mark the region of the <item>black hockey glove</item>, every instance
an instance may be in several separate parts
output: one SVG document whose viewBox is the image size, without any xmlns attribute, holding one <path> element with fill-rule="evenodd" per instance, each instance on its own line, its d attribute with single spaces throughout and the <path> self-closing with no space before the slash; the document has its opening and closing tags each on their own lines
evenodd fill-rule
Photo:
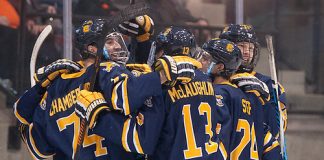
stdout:
<svg viewBox="0 0 324 160">
<path fill-rule="evenodd" d="M 91 129 L 95 126 L 96 118 L 97 120 L 99 114 L 103 111 L 110 111 L 110 110 L 102 94 L 98 92 L 91 92 L 87 90 L 81 90 L 77 96 L 77 104 L 75 108 L 75 112 L 79 117 L 83 119 L 85 118 L 90 129 Z"/>
<path fill-rule="evenodd" d="M 35 81 L 41 85 L 41 87 L 45 88 L 59 75 L 63 73 L 71 73 L 80 71 L 82 68 L 83 67 L 79 64 L 70 60 L 64 59 L 60 59 L 50 64 L 49 65 L 38 69 L 34 76 Z"/>
<path fill-rule="evenodd" d="M 124 22 L 121 24 L 119 24 L 118 29 L 120 32 L 124 34 L 132 37 L 136 37 L 137 41 L 139 42 L 143 42 L 149 40 L 150 36 L 153 35 L 154 31 L 154 23 L 152 19 L 147 15 L 142 15 L 144 16 L 139 16 L 134 19 Z"/>
<path fill-rule="evenodd" d="M 231 82 L 235 84 L 244 91 L 247 92 L 253 93 L 258 97 L 262 104 L 263 105 L 270 100 L 270 97 L 269 90 L 266 84 L 254 76 L 248 73 L 239 73 L 241 74 L 236 74 L 231 77 Z"/>
</svg>

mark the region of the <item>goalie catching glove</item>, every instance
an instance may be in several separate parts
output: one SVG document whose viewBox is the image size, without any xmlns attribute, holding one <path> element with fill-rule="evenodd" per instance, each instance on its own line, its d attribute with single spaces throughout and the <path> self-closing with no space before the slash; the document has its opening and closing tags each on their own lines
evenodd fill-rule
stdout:
<svg viewBox="0 0 324 160">
<path fill-rule="evenodd" d="M 269 90 L 266 84 L 254 76 L 248 73 L 238 73 L 240 74 L 236 74 L 231 77 L 231 81 L 244 91 L 247 92 L 253 93 L 258 97 L 262 104 L 263 105 L 270 100 L 270 97 Z"/>
<path fill-rule="evenodd" d="M 34 77 L 35 81 L 41 85 L 41 87 L 45 88 L 59 75 L 63 73 L 71 73 L 80 71 L 82 68 L 83 67 L 79 64 L 70 60 L 64 59 L 60 59 L 52 63 L 47 66 L 41 68 L 36 71 L 38 72 L 34 74 Z"/>
<path fill-rule="evenodd" d="M 179 56 L 176 58 L 170 57 L 172 56 L 167 56 L 165 55 L 158 59 L 156 63 L 154 65 L 154 70 L 156 71 L 160 71 L 161 75 L 162 75 L 161 79 L 166 79 L 161 81 L 162 84 L 166 84 L 172 86 L 178 81 L 182 83 L 187 83 L 191 81 L 194 78 L 196 66 L 192 62 L 187 59 L 190 57 L 184 56 Z"/>
<path fill-rule="evenodd" d="M 88 125 L 91 130 L 95 125 L 96 120 L 101 112 L 105 110 L 108 111 L 110 111 L 110 109 L 107 104 L 102 94 L 98 92 L 93 92 L 86 90 L 81 90 L 79 94 L 77 96 L 77 104 L 75 108 L 75 112 L 80 118 L 85 119 L 86 119 Z"/>
<path fill-rule="evenodd" d="M 154 23 L 152 19 L 147 15 L 142 15 L 144 16 L 139 16 L 129 21 L 124 22 L 118 26 L 118 30 L 122 33 L 129 36 L 136 37 L 137 41 L 139 42 L 143 42 L 149 40 L 150 36 L 153 35 L 154 31 Z"/>
</svg>

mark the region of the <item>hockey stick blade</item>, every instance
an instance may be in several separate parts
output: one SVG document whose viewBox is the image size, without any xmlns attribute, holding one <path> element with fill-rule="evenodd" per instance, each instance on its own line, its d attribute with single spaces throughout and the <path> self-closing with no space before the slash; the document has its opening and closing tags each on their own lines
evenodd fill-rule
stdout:
<svg viewBox="0 0 324 160">
<path fill-rule="evenodd" d="M 35 69 L 37 58 L 39 51 L 40 48 L 43 43 L 48 36 L 51 32 L 52 31 L 52 27 L 51 25 L 47 25 L 40 34 L 37 39 L 35 43 L 33 48 L 31 57 L 30 62 L 30 73 L 31 87 L 35 85 L 35 81 L 33 77 L 34 73 L 35 73 Z"/>
</svg>

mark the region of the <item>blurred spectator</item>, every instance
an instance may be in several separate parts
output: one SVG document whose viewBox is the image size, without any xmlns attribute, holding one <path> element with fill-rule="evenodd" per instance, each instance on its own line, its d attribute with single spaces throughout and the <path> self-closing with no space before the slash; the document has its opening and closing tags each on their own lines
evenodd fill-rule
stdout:
<svg viewBox="0 0 324 160">
<path fill-rule="evenodd" d="M 7 0 L 0 0 L 0 25 L 1 25 L 16 29 L 19 27 L 20 23 L 20 18 L 17 12 L 10 2 Z"/>
<path fill-rule="evenodd" d="M 155 22 L 158 24 L 160 23 L 179 24 L 181 25 L 186 23 L 187 22 L 193 22 L 197 21 L 197 19 L 191 15 L 190 11 L 186 8 L 186 1 L 184 0 L 149 0 L 150 4 L 151 4 L 152 8 L 156 9 L 157 15 Z"/>
<path fill-rule="evenodd" d="M 14 63 L 15 57 L 17 50 L 17 35 L 18 31 L 17 29 L 20 25 L 20 18 L 17 12 L 10 2 L 7 0 L 0 0 L 0 77 L 5 78 L 9 78 L 12 80 L 14 77 L 14 71 L 15 67 Z"/>
<path fill-rule="evenodd" d="M 210 30 L 206 29 L 193 29 L 193 31 L 192 31 L 196 37 L 196 40 L 201 44 L 211 39 L 212 39 L 212 34 Z M 203 27 L 208 27 L 209 25 L 209 24 L 208 20 L 203 18 L 198 18 L 196 22 L 187 22 L 186 24 L 190 26 Z"/>
<path fill-rule="evenodd" d="M 78 0 L 78 3 L 75 4 L 73 10 L 75 14 L 83 15 L 100 16 L 106 16 L 113 15 L 119 10 L 114 4 L 111 0 L 90 0 L 92 1 L 86 0 Z"/>
</svg>

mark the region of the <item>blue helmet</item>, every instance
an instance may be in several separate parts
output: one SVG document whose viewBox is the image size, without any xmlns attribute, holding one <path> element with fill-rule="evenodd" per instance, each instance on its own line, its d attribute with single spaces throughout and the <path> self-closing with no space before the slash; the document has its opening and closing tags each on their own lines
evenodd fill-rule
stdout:
<svg viewBox="0 0 324 160">
<path fill-rule="evenodd" d="M 99 38 L 102 38 L 104 33 L 104 28 L 105 20 L 101 19 L 97 19 L 93 20 L 88 20 L 84 21 L 82 25 L 76 29 L 75 34 L 75 43 L 77 50 L 78 48 L 83 59 L 90 58 L 88 57 L 93 54 L 87 50 L 88 45 L 96 45 L 97 41 L 98 43 Z"/>
<path fill-rule="evenodd" d="M 254 30 L 253 26 L 249 25 L 237 24 L 231 24 L 227 26 L 223 29 L 223 30 L 219 37 L 219 38 L 224 39 L 226 39 L 235 43 L 244 42 L 253 43 L 254 45 L 254 49 L 253 53 L 254 53 L 251 61 L 247 63 L 242 63 L 238 71 L 241 72 L 252 72 L 257 63 L 259 59 L 259 50 L 260 46 L 257 39 L 256 34 Z"/>
<path fill-rule="evenodd" d="M 218 73 L 217 74 L 221 76 L 228 77 L 235 73 L 240 65 L 241 65 L 242 60 L 242 56 L 239 48 L 232 42 L 228 40 L 224 39 L 212 39 L 214 40 L 210 40 L 203 44 L 203 45 L 202 49 L 209 54 L 212 58 L 212 62 L 210 65 L 208 71 L 210 75 L 213 69 L 214 65 L 221 63 L 225 64 L 224 65 L 224 70 Z"/>
<path fill-rule="evenodd" d="M 191 51 L 191 49 L 195 47 L 196 45 L 194 36 L 189 30 L 177 27 L 172 26 L 167 28 L 163 31 L 158 34 L 160 35 L 157 35 L 156 40 L 157 50 L 163 50 L 165 54 L 173 56 L 174 55 L 189 55 Z"/>
</svg>

